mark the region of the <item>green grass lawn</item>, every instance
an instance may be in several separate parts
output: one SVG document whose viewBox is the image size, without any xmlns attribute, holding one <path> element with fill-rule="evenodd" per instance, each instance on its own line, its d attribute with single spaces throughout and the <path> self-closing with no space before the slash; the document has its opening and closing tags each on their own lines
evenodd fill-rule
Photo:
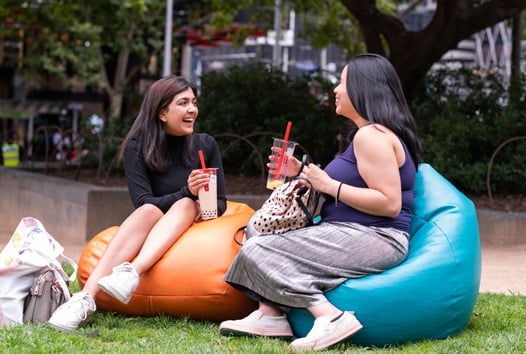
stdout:
<svg viewBox="0 0 526 354">
<path fill-rule="evenodd" d="M 147 318 L 135 317 L 131 318 L 105 313 L 95 313 L 86 326 L 73 333 L 65 334 L 50 328 L 45 324 L 30 324 L 0 329 L 0 353 L 24 354 L 29 353 L 127 353 L 241 353 L 292 353 L 286 341 L 260 338 L 225 337 L 220 335 L 216 323 L 201 322 L 184 319 L 176 319 L 166 316 Z M 324 353 L 363 353 L 367 352 L 386 353 L 526 353 L 526 297 L 519 296 L 488 294 L 480 294 L 471 319 L 465 329 L 457 335 L 443 340 L 429 340 L 381 348 L 368 348 L 343 344 L 332 347 Z"/>
</svg>

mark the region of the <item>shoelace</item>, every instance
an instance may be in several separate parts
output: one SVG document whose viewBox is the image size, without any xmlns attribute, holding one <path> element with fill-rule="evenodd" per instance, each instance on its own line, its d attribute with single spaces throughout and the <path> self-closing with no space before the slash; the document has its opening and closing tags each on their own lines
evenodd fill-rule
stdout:
<svg viewBox="0 0 526 354">
<path fill-rule="evenodd" d="M 83 320 L 87 319 L 88 313 L 90 311 L 94 311 L 95 309 L 92 303 L 93 302 L 89 300 L 89 295 L 87 294 L 77 298 L 75 299 L 71 299 L 73 300 L 70 306 L 71 308 L 72 303 L 76 302 L 80 302 L 81 308 L 82 309 L 80 318 Z"/>
<path fill-rule="evenodd" d="M 135 274 L 130 271 L 121 271 L 123 272 L 119 272 L 119 277 L 124 280 L 125 283 L 128 283 L 136 280 L 137 276 L 136 278 Z"/>
<path fill-rule="evenodd" d="M 135 277 L 136 272 L 135 271 L 135 270 L 131 264 L 123 264 L 114 268 L 113 271 L 115 273 L 120 273 L 127 274 L 131 277 Z"/>
</svg>

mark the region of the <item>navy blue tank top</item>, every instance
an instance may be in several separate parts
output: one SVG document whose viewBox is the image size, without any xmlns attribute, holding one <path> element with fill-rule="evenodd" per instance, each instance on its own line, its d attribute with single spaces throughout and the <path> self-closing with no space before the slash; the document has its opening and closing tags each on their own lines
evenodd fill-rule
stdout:
<svg viewBox="0 0 526 354">
<path fill-rule="evenodd" d="M 416 171 L 415 165 L 406 145 L 402 142 L 405 154 L 405 162 L 399 169 L 401 180 L 402 205 L 400 214 L 394 218 L 377 216 L 364 213 L 351 207 L 344 203 L 339 202 L 335 206 L 334 199 L 329 195 L 323 206 L 321 212 L 322 221 L 332 221 L 355 222 L 368 226 L 385 227 L 392 227 L 407 232 L 409 229 L 414 197 L 414 192 L 413 187 L 415 179 Z M 353 186 L 367 188 L 366 183 L 359 174 L 353 143 L 351 143 L 345 152 L 335 158 L 326 166 L 325 171 L 334 179 Z"/>
</svg>

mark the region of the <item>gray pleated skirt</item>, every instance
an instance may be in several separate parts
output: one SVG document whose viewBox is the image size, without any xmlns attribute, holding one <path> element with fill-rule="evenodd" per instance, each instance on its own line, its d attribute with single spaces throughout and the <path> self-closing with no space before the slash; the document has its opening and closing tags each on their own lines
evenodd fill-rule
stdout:
<svg viewBox="0 0 526 354">
<path fill-rule="evenodd" d="M 323 293 L 334 288 L 349 278 L 357 278 L 384 271 L 401 263 L 407 256 L 409 240 L 409 234 L 393 228 L 385 228 L 367 227 L 356 223 L 344 222 L 323 222 L 317 225 L 277 235 L 259 235 L 249 227 L 246 231 L 246 239 L 239 253 L 225 276 L 225 281 L 258 301 L 268 302 L 285 307 L 307 308 L 328 301 Z"/>
</svg>

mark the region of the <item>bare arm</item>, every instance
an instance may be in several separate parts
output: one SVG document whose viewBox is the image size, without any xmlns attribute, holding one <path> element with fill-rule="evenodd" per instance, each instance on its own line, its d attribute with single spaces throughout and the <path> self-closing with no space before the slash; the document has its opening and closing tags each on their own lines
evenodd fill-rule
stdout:
<svg viewBox="0 0 526 354">
<path fill-rule="evenodd" d="M 397 137 L 387 129 L 382 127 L 369 126 L 361 129 L 354 138 L 354 146 L 359 172 L 369 188 L 364 188 L 343 184 L 331 178 L 327 173 L 317 166 L 311 165 L 305 168 L 303 173 L 312 184 L 315 189 L 335 197 L 340 187 L 338 200 L 362 212 L 374 215 L 389 217 L 394 217 L 398 215 L 401 209 L 401 185 L 398 167 L 400 163 L 395 150 L 401 149 L 395 145 L 399 142 Z"/>
</svg>

